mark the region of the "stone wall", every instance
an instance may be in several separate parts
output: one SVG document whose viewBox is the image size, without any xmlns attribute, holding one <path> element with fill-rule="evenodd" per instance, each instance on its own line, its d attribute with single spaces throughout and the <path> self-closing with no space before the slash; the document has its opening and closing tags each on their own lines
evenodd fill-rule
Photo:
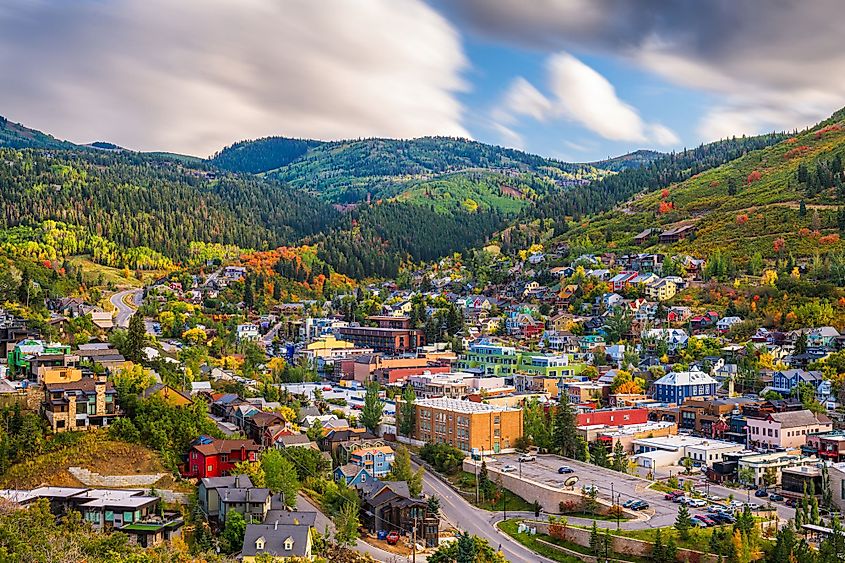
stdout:
<svg viewBox="0 0 845 563">
<path fill-rule="evenodd" d="M 587 529 L 573 527 L 562 524 L 551 524 L 544 522 L 531 522 L 525 523 L 536 528 L 538 533 L 556 536 L 585 547 L 589 547 L 591 531 Z M 650 556 L 653 548 L 653 543 L 626 537 L 611 535 L 612 541 L 612 549 L 615 553 L 645 557 Z M 687 549 L 678 548 L 676 560 L 691 563 L 717 563 L 718 557 L 714 555 Z M 550 528 L 554 531 L 554 535 L 550 532 Z"/>
<path fill-rule="evenodd" d="M 116 488 L 147 488 L 152 486 L 166 475 L 165 473 L 148 474 L 140 475 L 104 475 L 79 467 L 69 467 L 67 471 L 85 485 L 91 487 Z"/>
</svg>

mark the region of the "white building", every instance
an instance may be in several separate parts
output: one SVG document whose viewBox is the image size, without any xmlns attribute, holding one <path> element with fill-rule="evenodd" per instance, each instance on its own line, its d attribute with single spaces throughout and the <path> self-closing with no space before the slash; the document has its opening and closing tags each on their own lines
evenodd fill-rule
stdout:
<svg viewBox="0 0 845 563">
<path fill-rule="evenodd" d="M 744 445 L 732 442 L 681 435 L 670 435 L 670 436 L 647 438 L 641 438 L 633 440 L 634 459 L 639 466 L 649 469 L 681 465 L 681 460 L 687 457 L 691 458 L 695 466 L 708 466 L 715 462 L 722 461 L 724 454 L 734 453 L 744 451 Z"/>
</svg>

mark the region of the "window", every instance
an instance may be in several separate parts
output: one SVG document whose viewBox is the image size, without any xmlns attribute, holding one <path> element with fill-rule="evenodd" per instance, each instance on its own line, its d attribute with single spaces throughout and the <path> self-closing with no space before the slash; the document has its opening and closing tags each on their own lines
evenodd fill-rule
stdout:
<svg viewBox="0 0 845 563">
<path fill-rule="evenodd" d="M 293 548 L 293 542 L 292 538 L 287 538 L 284 543 L 284 549 L 287 551 L 291 551 Z"/>
<path fill-rule="evenodd" d="M 499 424 L 500 422 L 500 418 L 499 416 L 495 416 L 494 419 L 494 424 Z"/>
<path fill-rule="evenodd" d="M 256 544 L 256 550 L 260 551 L 264 550 L 265 546 L 265 541 L 263 537 L 261 537 L 256 540 L 255 546 Z"/>
<path fill-rule="evenodd" d="M 133 522 L 133 513 L 130 511 L 125 511 L 122 516 L 124 524 L 125 523 L 129 523 Z"/>
</svg>

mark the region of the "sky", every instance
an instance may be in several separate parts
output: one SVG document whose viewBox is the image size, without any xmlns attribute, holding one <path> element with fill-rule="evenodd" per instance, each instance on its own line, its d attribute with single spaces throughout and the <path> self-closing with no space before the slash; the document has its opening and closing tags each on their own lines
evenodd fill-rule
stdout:
<svg viewBox="0 0 845 563">
<path fill-rule="evenodd" d="M 407 138 L 429 135 L 461 136 L 570 161 L 587 162 L 640 149 L 677 150 L 734 135 L 804 128 L 845 106 L 845 57 L 840 0 L 419 0 L 8 0 L 0 0 L 0 116 L 75 142 L 108 141 L 135 150 L 163 150 L 205 157 L 236 141 L 274 135 L 328 140 L 377 136 Z"/>
</svg>

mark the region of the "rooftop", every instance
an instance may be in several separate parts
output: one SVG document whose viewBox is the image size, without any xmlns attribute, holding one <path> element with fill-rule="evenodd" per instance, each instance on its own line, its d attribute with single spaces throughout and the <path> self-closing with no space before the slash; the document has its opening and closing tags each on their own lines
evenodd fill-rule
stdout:
<svg viewBox="0 0 845 563">
<path fill-rule="evenodd" d="M 421 399 L 416 401 L 415 404 L 421 407 L 440 409 L 456 412 L 473 414 L 478 413 L 486 413 L 512 411 L 521 410 L 514 408 L 510 408 L 475 402 L 456 399 L 444 398 L 432 398 L 430 399 Z"/>
</svg>

